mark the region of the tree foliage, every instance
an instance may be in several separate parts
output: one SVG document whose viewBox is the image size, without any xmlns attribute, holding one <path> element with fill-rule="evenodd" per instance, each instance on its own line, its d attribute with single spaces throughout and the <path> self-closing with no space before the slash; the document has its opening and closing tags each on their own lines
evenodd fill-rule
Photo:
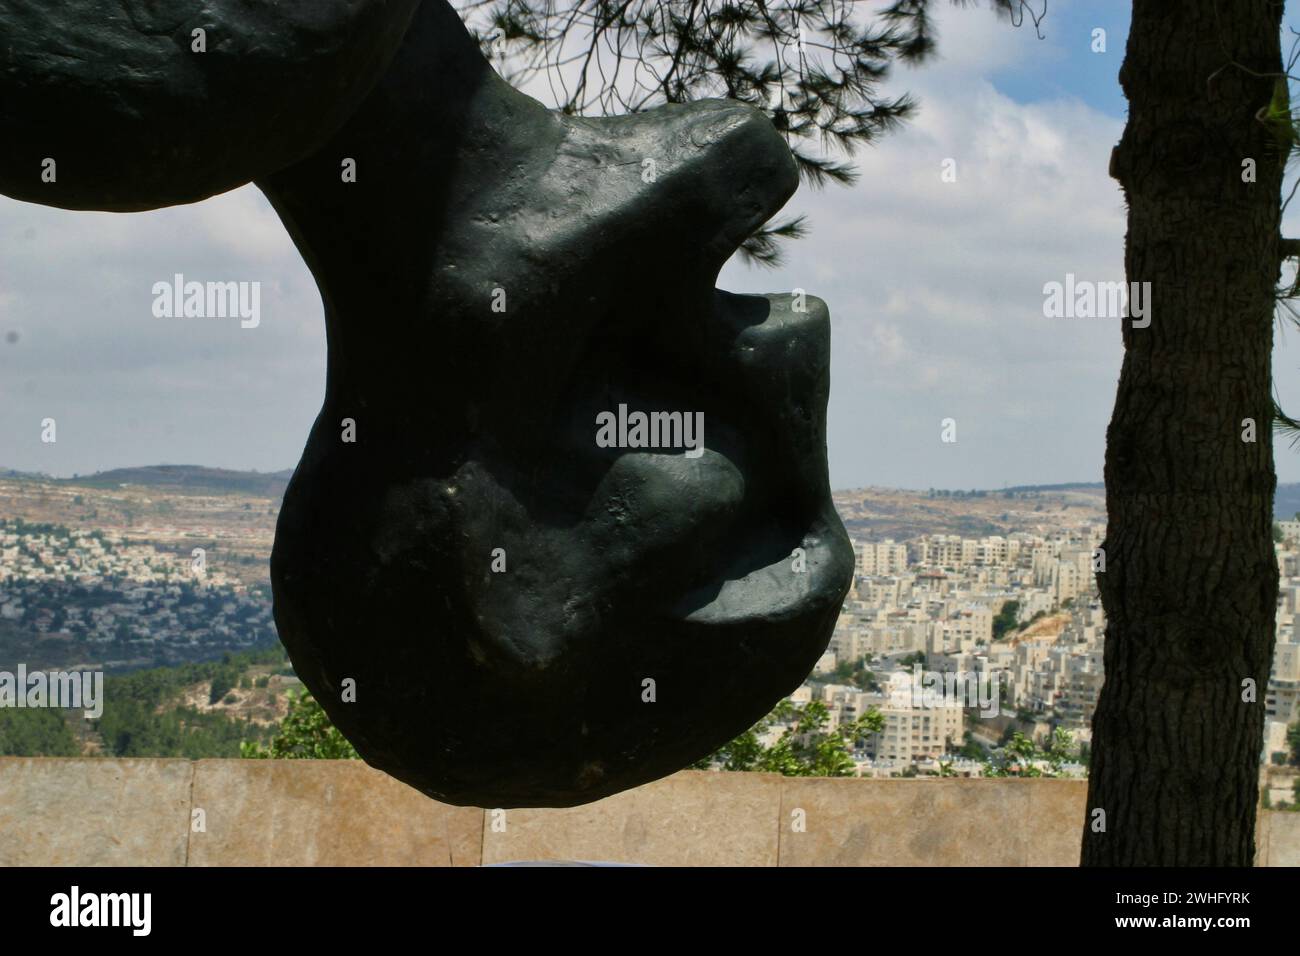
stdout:
<svg viewBox="0 0 1300 956">
<path fill-rule="evenodd" d="M 355 749 L 331 722 L 318 702 L 305 689 L 298 694 L 290 697 L 287 714 L 267 748 L 254 741 L 243 743 L 239 751 L 242 757 L 258 759 L 360 759 Z"/>
<path fill-rule="evenodd" d="M 224 695 L 247 666 L 284 661 L 284 651 L 278 647 L 224 655 L 220 661 L 184 664 L 107 677 L 104 690 L 105 704 L 103 715 L 93 723 L 108 755 L 123 757 L 183 757 L 192 759 L 239 756 L 241 741 L 264 737 L 267 731 L 258 724 L 220 712 L 205 711 L 175 702 L 185 689 L 195 684 L 228 683 Z"/>
<path fill-rule="evenodd" d="M 1017 617 L 1020 605 L 1019 600 L 1009 600 L 1004 602 L 998 613 L 994 618 L 992 624 L 992 640 L 999 640 L 1009 632 L 1015 630 L 1017 623 Z"/>
<path fill-rule="evenodd" d="M 1064 764 L 1082 758 L 1082 749 L 1074 744 L 1071 736 L 1065 729 L 1057 727 L 1053 732 L 1046 749 L 1040 749 L 1033 739 L 1018 731 L 1014 732 L 1006 745 L 984 762 L 984 777 L 1059 777 L 1065 775 Z"/>
<path fill-rule="evenodd" d="M 832 674 L 836 681 L 851 685 L 862 691 L 878 691 L 880 686 L 874 673 L 869 669 L 865 660 L 860 659 L 854 662 L 844 661 L 838 662 Z"/>
<path fill-rule="evenodd" d="M 829 729 L 830 717 L 828 706 L 822 701 L 811 701 L 801 708 L 787 700 L 781 702 L 769 715 L 722 747 L 712 755 L 692 765 L 692 769 L 708 769 L 719 764 L 723 770 L 772 772 L 788 776 L 818 776 L 841 777 L 854 775 L 856 768 L 852 755 L 857 741 L 884 729 L 884 718 L 874 707 L 854 721 Z M 773 727 L 781 724 L 788 724 L 774 743 L 764 744 L 763 739 Z"/>
<path fill-rule="evenodd" d="M 0 756 L 40 756 L 57 757 L 76 756 L 79 752 L 76 741 L 61 710 L 46 708 L 18 709 L 2 708 L 0 712 Z M 78 720 L 82 717 L 80 711 L 74 711 Z"/>
</svg>

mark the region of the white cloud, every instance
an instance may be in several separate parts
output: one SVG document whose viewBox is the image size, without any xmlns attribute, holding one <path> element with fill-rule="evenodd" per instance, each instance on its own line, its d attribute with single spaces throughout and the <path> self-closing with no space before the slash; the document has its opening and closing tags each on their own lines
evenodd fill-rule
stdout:
<svg viewBox="0 0 1300 956">
<path fill-rule="evenodd" d="M 720 284 L 738 291 L 768 291 L 801 286 L 827 300 L 833 316 L 832 390 L 829 440 L 834 484 L 880 484 L 919 487 L 965 487 L 1100 479 L 1108 420 L 1122 353 L 1117 321 L 1089 319 L 1051 320 L 1042 317 L 1043 284 L 1071 273 L 1096 280 L 1122 280 L 1124 215 L 1121 193 L 1107 172 L 1110 151 L 1122 131 L 1122 123 L 1070 98 L 1027 104 L 1012 100 L 971 72 L 987 68 L 986 60 L 965 52 L 909 77 L 922 105 L 916 121 L 858 158 L 862 181 L 852 189 L 801 190 L 785 213 L 808 213 L 811 238 L 786 246 L 788 265 L 770 273 L 730 263 Z M 949 18 L 949 50 L 979 48 L 972 36 L 986 38 L 994 61 L 1037 41 L 1028 33 L 968 13 L 960 37 Z M 958 420 L 958 443 L 940 443 L 940 421 L 950 416 Z M 945 158 L 957 160 L 957 182 L 941 181 Z M 836 263 L 833 271 L 818 270 L 821 262 Z"/>
<path fill-rule="evenodd" d="M 196 204 L 137 214 L 72 212 L 0 199 L 0 230 L 5 254 L 0 295 L 0 466 L 65 474 L 162 461 L 274 469 L 294 465 L 323 396 L 325 355 L 322 311 L 315 285 L 282 225 L 262 195 L 251 186 Z M 261 325 L 241 330 L 239 321 L 162 319 L 152 316 L 153 285 L 178 273 L 200 281 L 261 281 Z M 58 443 L 41 444 L 39 421 L 48 415 L 59 421 Z M 6 343 L 4 332 L 18 330 L 18 342 Z"/>
</svg>

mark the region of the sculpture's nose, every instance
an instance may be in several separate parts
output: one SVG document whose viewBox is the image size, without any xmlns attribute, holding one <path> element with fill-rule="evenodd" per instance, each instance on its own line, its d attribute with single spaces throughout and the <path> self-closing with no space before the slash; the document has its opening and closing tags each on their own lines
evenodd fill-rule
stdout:
<svg viewBox="0 0 1300 956">
<path fill-rule="evenodd" d="M 656 158 L 657 190 L 641 204 L 652 216 L 661 217 L 677 253 L 688 248 L 698 257 L 702 272 L 712 276 L 747 236 L 779 210 L 794 193 L 798 184 L 797 168 L 789 148 L 764 112 L 738 101 L 704 100 L 686 104 L 667 105 L 634 118 L 650 134 L 647 155 Z"/>
<path fill-rule="evenodd" d="M 710 249 L 724 261 L 746 237 L 778 211 L 794 193 L 798 185 L 797 167 L 790 150 L 767 116 L 756 108 L 738 102 L 714 100 L 694 104 L 700 120 L 691 128 L 692 142 L 701 146 L 696 173 L 718 200 L 713 211 L 718 218 L 718 231 Z"/>
</svg>

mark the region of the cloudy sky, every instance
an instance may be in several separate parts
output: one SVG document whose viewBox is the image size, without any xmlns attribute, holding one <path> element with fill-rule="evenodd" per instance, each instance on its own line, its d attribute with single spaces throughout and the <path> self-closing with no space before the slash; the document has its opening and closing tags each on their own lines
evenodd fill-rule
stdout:
<svg viewBox="0 0 1300 956">
<path fill-rule="evenodd" d="M 982 488 L 1101 479 L 1105 434 L 1122 355 L 1118 322 L 1106 319 L 1048 319 L 1043 316 L 1043 285 L 1071 274 L 1094 281 L 1123 280 L 1124 209 L 1121 193 L 1105 170 L 1126 115 L 1117 80 L 1129 18 L 1127 0 L 1052 0 L 1041 40 L 1029 25 L 1016 29 L 980 7 L 941 12 L 939 60 L 896 75 L 890 91 L 911 90 L 923 104 L 915 122 L 858 157 L 862 180 L 852 188 L 801 189 L 784 213 L 807 213 L 812 236 L 786 246 L 786 265 L 773 271 L 729 263 L 719 285 L 737 292 L 807 290 L 827 300 L 834 320 L 829 449 L 834 486 Z M 275 471 L 295 464 L 323 394 L 325 347 L 320 299 L 306 269 L 266 200 L 251 186 L 199 204 L 140 214 L 74 213 L 0 199 L 0 466 L 65 475 L 132 465 L 174 462 Z M 152 285 L 179 272 L 191 278 L 261 281 L 261 325 L 241 330 L 238 320 L 170 321 L 152 316 Z M 1275 368 L 1284 407 L 1300 409 L 1300 335 L 1289 329 L 1279 337 Z M 1300 454 L 1281 442 L 1277 449 L 1280 480 L 1300 481 Z M 57 420 L 57 442 L 41 442 L 41 421 Z M 957 442 L 941 442 L 941 421 L 957 422 Z M 1106 30 L 1106 53 L 1092 52 L 1094 28 Z M 956 160 L 956 182 L 940 178 L 947 159 Z"/>
</svg>

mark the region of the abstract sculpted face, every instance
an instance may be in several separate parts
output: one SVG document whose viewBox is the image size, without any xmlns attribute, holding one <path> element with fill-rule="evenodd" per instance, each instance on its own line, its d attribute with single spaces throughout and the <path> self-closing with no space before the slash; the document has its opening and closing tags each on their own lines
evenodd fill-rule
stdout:
<svg viewBox="0 0 1300 956">
<path fill-rule="evenodd" d="M 797 182 L 789 151 L 761 112 L 716 100 L 596 121 L 553 114 L 499 80 L 443 0 L 321 5 L 314 49 L 333 52 L 318 64 L 300 47 L 294 61 L 321 69 L 321 89 L 362 89 L 339 121 L 333 103 L 301 102 L 288 142 L 268 109 L 262 158 L 241 157 L 232 180 L 205 170 L 198 183 L 180 183 L 193 150 L 177 145 L 174 197 L 128 176 L 76 187 L 63 202 L 29 183 L 41 167 L 3 167 L 5 193 L 85 209 L 98 189 L 119 209 L 189 200 L 254 176 L 288 228 L 322 290 L 330 346 L 326 398 L 282 507 L 271 565 L 277 626 L 299 675 L 367 761 L 442 801 L 489 806 L 570 805 L 596 799 L 677 770 L 744 730 L 803 679 L 825 647 L 852 570 L 853 553 L 829 498 L 824 431 L 830 333 L 825 305 L 805 295 L 735 296 L 713 288 L 718 270 L 742 240 L 787 201 Z M 7 79 L 19 107 L 36 114 L 49 83 Z M 214 78 L 192 107 L 240 113 Z M 273 5 L 245 0 L 222 11 L 234 21 Z M 337 59 L 383 67 L 338 76 Z M 42 154 L 39 130 L 25 127 L 27 156 Z M 177 14 L 176 37 L 188 38 L 192 25 Z M 0 0 L 6 17 L 28 4 Z M 171 57 L 191 56 L 180 40 Z"/>
</svg>

